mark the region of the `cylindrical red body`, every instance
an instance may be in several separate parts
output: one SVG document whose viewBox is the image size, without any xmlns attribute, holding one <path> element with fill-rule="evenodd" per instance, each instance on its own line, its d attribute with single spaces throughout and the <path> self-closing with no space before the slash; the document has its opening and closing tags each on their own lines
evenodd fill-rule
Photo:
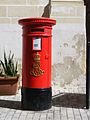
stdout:
<svg viewBox="0 0 90 120">
<path fill-rule="evenodd" d="M 22 66 L 22 86 L 23 88 L 34 89 L 46 89 L 51 88 L 51 56 L 52 38 L 52 26 L 56 24 L 56 21 L 52 19 L 46 18 L 26 18 L 28 19 L 23 19 L 19 20 L 19 24 L 23 26 L 23 43 Z"/>
</svg>

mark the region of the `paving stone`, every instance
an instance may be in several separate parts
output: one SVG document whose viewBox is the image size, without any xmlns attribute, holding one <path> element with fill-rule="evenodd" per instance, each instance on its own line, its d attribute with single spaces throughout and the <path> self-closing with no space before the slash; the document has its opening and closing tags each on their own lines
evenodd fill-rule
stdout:
<svg viewBox="0 0 90 120">
<path fill-rule="evenodd" d="M 14 114 L 13 118 L 18 119 L 20 116 L 20 114 Z"/>
<path fill-rule="evenodd" d="M 53 115 L 53 119 L 56 120 L 60 120 L 60 112 L 61 111 L 58 110 L 54 111 Z"/>
<path fill-rule="evenodd" d="M 56 104 L 57 102 L 53 105 L 51 109 L 42 111 L 24 111 L 20 109 L 20 106 L 16 105 L 21 103 L 17 103 L 21 100 L 20 97 L 21 99 L 21 93 L 19 90 L 19 93 L 17 95 L 13 96 L 0 96 L 0 115 L 0 120 L 90 120 L 90 110 L 82 109 L 74 108 L 66 107 L 65 104 L 62 108 L 62 106 L 59 106 L 63 104 L 61 103 L 65 101 L 61 101 L 59 102 L 58 100 L 58 104 Z M 84 90 L 83 89 L 85 88 L 81 88 L 74 91 L 73 88 L 69 88 L 67 89 L 62 89 L 62 93 L 66 91 L 65 90 L 69 92 L 73 95 L 75 95 L 79 94 L 78 91 L 79 92 L 83 93 L 81 94 L 85 94 Z M 66 94 L 61 94 L 61 90 L 57 87 L 58 88 L 53 89 L 53 97 L 54 99 L 57 95 L 57 97 L 61 97 L 58 99 L 61 99 L 62 95 L 66 95 Z M 15 108 L 13 108 L 11 103 L 9 102 L 8 104 L 9 104 L 7 108 L 7 100 L 8 101 L 13 101 L 14 105 L 18 106 Z M 63 98 L 63 100 L 67 101 L 66 97 L 64 100 Z M 71 95 L 68 92 L 67 95 Z M 77 92 L 76 94 L 74 92 L 76 91 L 77 91 Z M 76 101 L 75 99 L 74 102 Z M 3 105 L 1 104 L 2 103 L 3 103 Z M 57 94 L 58 92 L 58 96 Z M 17 99 L 18 97 L 19 99 Z M 4 102 L 2 102 L 1 101 L 2 101 Z M 78 103 L 77 104 L 78 106 Z"/>
<path fill-rule="evenodd" d="M 40 120 L 40 117 L 41 113 L 39 112 L 40 113 L 35 113 L 33 119 L 34 120 Z"/>
<path fill-rule="evenodd" d="M 48 112 L 46 119 L 47 120 L 53 120 L 53 112 Z"/>
<path fill-rule="evenodd" d="M 67 108 L 67 114 L 68 120 L 74 120 L 74 118 L 73 109 L 71 108 Z"/>
<path fill-rule="evenodd" d="M 88 117 L 85 110 L 84 109 L 80 109 L 80 113 L 82 120 L 88 120 Z"/>
<path fill-rule="evenodd" d="M 27 120 L 32 120 L 34 116 L 34 114 L 27 114 L 26 119 Z"/>
<path fill-rule="evenodd" d="M 90 120 L 90 108 L 89 110 L 85 110 L 86 113 L 88 117 L 88 120 Z"/>
<path fill-rule="evenodd" d="M 56 111 L 60 111 L 60 107 L 54 107 L 55 112 Z"/>
<path fill-rule="evenodd" d="M 48 113 L 43 113 L 45 112 L 41 113 L 40 118 L 40 120 L 46 120 L 47 114 Z"/>
<path fill-rule="evenodd" d="M 19 120 L 16 118 L 12 118 L 12 120 Z"/>
<path fill-rule="evenodd" d="M 60 112 L 61 114 L 61 120 L 67 120 L 67 113 L 66 108 L 62 107 L 61 108 Z"/>
<path fill-rule="evenodd" d="M 80 109 L 73 109 L 74 113 L 74 119 L 77 120 L 82 120 L 79 110 Z"/>
<path fill-rule="evenodd" d="M 28 113 L 28 111 L 22 111 L 21 114 L 21 116 L 26 116 Z"/>
<path fill-rule="evenodd" d="M 67 120 L 67 118 L 68 117 L 65 116 L 61 117 L 61 120 Z"/>
<path fill-rule="evenodd" d="M 16 110 L 15 114 L 13 116 L 12 120 L 15 119 L 19 119 L 20 115 L 21 115 L 21 111 Z"/>
<path fill-rule="evenodd" d="M 9 116 L 9 115 L 4 119 L 7 120 L 12 120 L 13 116 Z"/>
</svg>

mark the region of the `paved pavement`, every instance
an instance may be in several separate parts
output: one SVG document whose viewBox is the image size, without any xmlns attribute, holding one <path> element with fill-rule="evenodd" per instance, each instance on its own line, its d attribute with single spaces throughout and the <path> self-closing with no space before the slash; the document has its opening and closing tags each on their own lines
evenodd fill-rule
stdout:
<svg viewBox="0 0 90 120">
<path fill-rule="evenodd" d="M 53 104 L 51 109 L 42 111 L 25 111 L 21 110 L 20 99 L 21 101 L 21 91 L 19 90 L 17 95 L 11 96 L 0 96 L 0 120 L 90 120 L 90 110 L 85 109 L 85 88 L 74 88 L 69 89 L 53 87 L 53 100 L 52 104 Z"/>
</svg>

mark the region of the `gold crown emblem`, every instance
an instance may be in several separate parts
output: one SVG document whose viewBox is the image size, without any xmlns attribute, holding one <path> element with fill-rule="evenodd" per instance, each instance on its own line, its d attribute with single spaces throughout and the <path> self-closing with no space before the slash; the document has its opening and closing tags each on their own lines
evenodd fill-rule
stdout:
<svg viewBox="0 0 90 120">
<path fill-rule="evenodd" d="M 37 53 L 36 53 L 33 58 L 35 62 L 36 61 L 40 61 L 40 55 Z"/>
</svg>

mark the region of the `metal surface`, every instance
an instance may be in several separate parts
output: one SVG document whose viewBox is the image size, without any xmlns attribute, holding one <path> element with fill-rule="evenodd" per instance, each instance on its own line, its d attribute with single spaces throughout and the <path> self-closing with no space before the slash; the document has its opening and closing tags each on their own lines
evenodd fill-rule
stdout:
<svg viewBox="0 0 90 120">
<path fill-rule="evenodd" d="M 22 86 L 28 88 L 50 88 L 51 86 L 51 57 L 52 41 L 52 26 L 57 23 L 56 22 L 55 20 L 47 18 L 26 18 L 28 19 L 23 19 L 19 20 L 19 24 L 23 26 L 23 52 L 22 72 Z"/>
<path fill-rule="evenodd" d="M 44 69 L 43 71 L 40 67 L 41 62 L 40 64 L 40 55 L 37 53 L 39 52 L 35 53 L 34 57 L 33 55 L 33 60 L 34 62 L 32 64 L 32 68 L 30 72 L 30 75 L 35 76 L 33 77 L 37 77 L 40 76 L 44 74 Z"/>
<path fill-rule="evenodd" d="M 52 39 L 52 26 L 56 24 L 56 21 L 52 19 L 46 18 L 29 18 L 25 19 L 19 20 L 19 24 L 23 26 L 23 53 L 22 70 L 22 107 L 23 109 L 38 110 L 42 110 L 49 109 L 51 106 L 52 93 L 51 86 L 51 59 Z"/>
</svg>

